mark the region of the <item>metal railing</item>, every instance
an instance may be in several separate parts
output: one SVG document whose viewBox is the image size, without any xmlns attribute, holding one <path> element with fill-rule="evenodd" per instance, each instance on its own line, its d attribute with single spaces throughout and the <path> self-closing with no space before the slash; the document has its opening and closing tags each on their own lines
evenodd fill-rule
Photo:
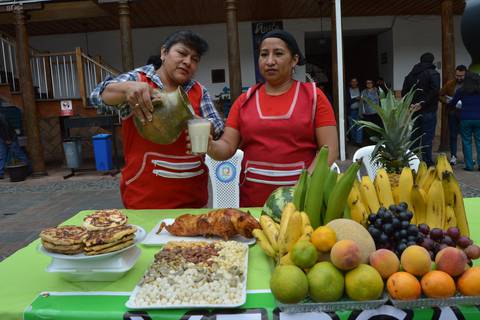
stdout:
<svg viewBox="0 0 480 320">
<path fill-rule="evenodd" d="M 109 76 L 116 76 L 120 72 L 108 65 L 102 62 L 100 57 L 93 58 L 82 52 L 81 48 L 76 48 L 75 51 L 54 53 L 42 53 L 30 47 L 30 59 L 32 79 L 35 94 L 37 99 L 41 100 L 64 99 L 82 99 L 82 103 L 84 107 L 88 107 L 88 97 L 97 84 Z M 15 42 L 0 33 L 0 83 L 8 83 L 12 92 L 20 91 L 19 76 L 17 65 Z"/>
<path fill-rule="evenodd" d="M 88 107 L 88 97 L 90 93 L 96 86 L 100 82 L 108 76 L 115 76 L 120 73 L 110 66 L 101 63 L 99 58 L 95 59 L 83 53 L 80 48 L 76 48 L 76 51 L 69 52 L 34 54 L 31 58 L 32 78 L 37 98 L 41 100 L 48 99 L 73 99 L 78 98 L 82 99 L 84 107 Z"/>
<path fill-rule="evenodd" d="M 3 37 L 0 37 L 0 83 L 6 83 L 10 84 L 10 89 L 13 91 L 18 91 L 19 87 L 18 82 L 18 73 L 16 65 L 16 61 L 15 44 L 9 40 Z"/>
</svg>

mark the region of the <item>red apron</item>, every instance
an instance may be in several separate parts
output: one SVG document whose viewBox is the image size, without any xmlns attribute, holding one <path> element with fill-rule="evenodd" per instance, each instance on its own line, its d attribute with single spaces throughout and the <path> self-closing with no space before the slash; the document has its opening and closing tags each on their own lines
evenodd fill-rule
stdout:
<svg viewBox="0 0 480 320">
<path fill-rule="evenodd" d="M 204 207 L 208 201 L 208 170 L 204 162 L 204 157 L 186 155 L 186 135 L 184 131 L 173 144 L 165 145 L 157 144 L 149 141 L 140 136 L 133 121 L 133 114 L 123 119 L 122 131 L 124 144 L 125 166 L 122 170 L 122 176 L 120 184 L 121 196 L 125 207 L 129 209 L 157 209 L 180 208 L 197 208 Z M 200 104 L 202 96 L 202 87 L 197 82 L 187 93 L 196 114 L 200 114 Z M 152 87 L 159 87 L 143 74 L 139 73 L 139 81 L 146 82 Z"/>
<path fill-rule="evenodd" d="M 244 151 L 240 189 L 240 207 L 255 207 L 262 206 L 272 191 L 280 186 L 292 186 L 296 183 L 303 168 L 308 168 L 315 157 L 318 148 L 315 136 L 315 130 L 314 117 L 316 109 L 316 90 L 315 85 L 298 82 L 294 82 L 295 92 L 290 108 L 285 115 L 277 116 L 263 116 L 260 106 L 259 95 L 260 84 L 249 89 L 244 103 L 240 108 L 239 123 L 240 133 L 242 140 L 240 148 Z"/>
</svg>

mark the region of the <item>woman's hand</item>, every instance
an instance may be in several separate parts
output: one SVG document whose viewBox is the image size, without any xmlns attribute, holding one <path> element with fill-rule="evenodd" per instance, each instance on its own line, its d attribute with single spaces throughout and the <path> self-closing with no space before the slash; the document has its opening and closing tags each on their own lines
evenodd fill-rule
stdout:
<svg viewBox="0 0 480 320">
<path fill-rule="evenodd" d="M 152 121 L 153 107 L 152 101 L 153 89 L 147 83 L 141 82 L 130 82 L 126 89 L 125 96 L 127 101 L 136 117 L 144 124 L 148 121 Z M 158 99 L 156 96 L 153 98 Z"/>
</svg>

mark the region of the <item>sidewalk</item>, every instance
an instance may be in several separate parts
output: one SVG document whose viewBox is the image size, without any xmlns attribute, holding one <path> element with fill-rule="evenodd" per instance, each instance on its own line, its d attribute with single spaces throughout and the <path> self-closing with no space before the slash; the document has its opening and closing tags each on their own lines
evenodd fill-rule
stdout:
<svg viewBox="0 0 480 320">
<path fill-rule="evenodd" d="M 48 176 L 39 178 L 30 178 L 22 182 L 9 182 L 8 177 L 0 181 L 0 261 L 37 238 L 40 231 L 44 228 L 54 226 L 64 221 L 82 210 L 110 208 L 123 208 L 119 191 L 120 174 L 112 177 L 95 171 L 80 173 L 64 181 L 63 176 L 70 172 L 66 169 L 59 167 L 48 168 Z M 469 172 L 463 171 L 463 159 L 461 158 L 454 169 L 465 197 L 480 197 L 480 171 Z M 347 146 L 347 159 L 351 159 L 357 147 Z M 343 172 L 352 161 L 336 161 Z"/>
</svg>

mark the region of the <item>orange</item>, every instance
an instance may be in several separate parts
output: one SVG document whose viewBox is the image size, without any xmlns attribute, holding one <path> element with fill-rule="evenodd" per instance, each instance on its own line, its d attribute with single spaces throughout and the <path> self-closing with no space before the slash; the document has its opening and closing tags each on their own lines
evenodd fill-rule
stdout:
<svg viewBox="0 0 480 320">
<path fill-rule="evenodd" d="M 330 250 L 336 242 L 336 235 L 335 231 L 331 228 L 326 226 L 321 226 L 316 229 L 313 232 L 311 237 L 311 241 L 313 244 L 317 249 L 318 250 L 322 252 L 329 252 Z"/>
<path fill-rule="evenodd" d="M 422 277 L 421 282 L 421 286 L 424 293 L 427 297 L 434 298 L 446 298 L 450 297 L 454 295 L 456 291 L 455 283 L 452 277 L 448 273 L 438 270 L 434 270 L 427 273 Z"/>
<path fill-rule="evenodd" d="M 419 281 L 414 276 L 407 272 L 395 272 L 388 278 L 387 283 L 387 289 L 390 295 L 393 299 L 402 300 L 411 300 L 418 299 L 421 294 L 421 286 Z"/>
<path fill-rule="evenodd" d="M 457 286 L 462 295 L 469 296 L 480 296 L 480 266 L 476 266 L 471 268 L 466 271 L 458 278 L 457 282 Z"/>
</svg>

